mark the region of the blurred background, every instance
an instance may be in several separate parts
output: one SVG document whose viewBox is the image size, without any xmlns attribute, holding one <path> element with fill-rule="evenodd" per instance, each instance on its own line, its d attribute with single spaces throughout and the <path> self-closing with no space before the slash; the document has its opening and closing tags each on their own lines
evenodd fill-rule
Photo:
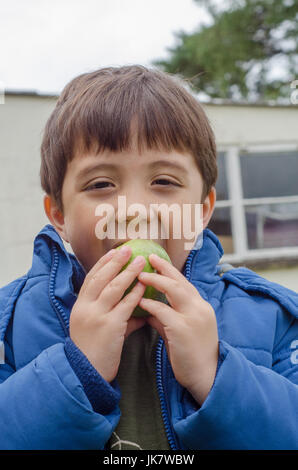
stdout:
<svg viewBox="0 0 298 470">
<path fill-rule="evenodd" d="M 149 0 L 5 0 L 0 0 L 0 275 L 0 287 L 27 272 L 31 265 L 34 237 L 48 221 L 44 214 L 42 192 L 39 181 L 40 145 L 44 126 L 64 86 L 77 75 L 106 66 L 116 66 L 136 63 L 161 69 L 187 79 L 191 91 L 203 105 L 216 135 L 219 169 L 216 210 L 209 226 L 218 236 L 225 251 L 223 259 L 235 266 L 247 266 L 268 279 L 277 282 L 298 292 L 298 0 Z"/>
</svg>

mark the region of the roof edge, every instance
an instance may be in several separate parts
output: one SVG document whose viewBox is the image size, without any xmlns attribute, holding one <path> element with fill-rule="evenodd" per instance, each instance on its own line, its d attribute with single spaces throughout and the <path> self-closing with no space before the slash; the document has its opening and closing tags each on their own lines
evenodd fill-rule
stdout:
<svg viewBox="0 0 298 470">
<path fill-rule="evenodd" d="M 289 101 L 282 102 L 270 101 L 258 101 L 254 102 L 244 101 L 235 101 L 224 99 L 220 99 L 202 100 L 197 97 L 203 106 L 221 106 L 244 107 L 254 107 L 285 108 L 289 108 L 298 109 L 298 107 L 293 104 Z M 57 92 L 45 92 L 36 90 L 24 89 L 5 89 L 4 94 L 8 96 L 27 96 L 49 98 L 54 98 L 58 99 L 61 93 Z"/>
</svg>

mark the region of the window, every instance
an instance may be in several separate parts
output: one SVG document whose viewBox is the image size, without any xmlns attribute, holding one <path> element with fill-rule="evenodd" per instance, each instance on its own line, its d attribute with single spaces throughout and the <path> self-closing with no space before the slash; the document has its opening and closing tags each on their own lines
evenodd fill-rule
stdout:
<svg viewBox="0 0 298 470">
<path fill-rule="evenodd" d="M 248 248 L 252 249 L 271 248 L 293 246 L 298 246 L 298 202 L 294 203 L 282 203 L 262 204 L 245 207 L 246 226 L 248 237 Z"/>
<path fill-rule="evenodd" d="M 208 226 L 219 238 L 223 247 L 225 253 L 229 254 L 234 252 L 233 243 L 230 203 L 229 198 L 226 155 L 224 152 L 220 152 L 217 157 L 218 165 L 218 178 L 216 184 L 217 203 L 211 220 Z"/>
<path fill-rule="evenodd" d="M 228 194 L 228 186 L 226 170 L 227 165 L 226 164 L 226 154 L 222 152 L 218 154 L 217 158 L 218 170 L 218 174 L 219 176 L 217 180 L 216 185 L 217 200 L 220 201 L 227 200 L 229 199 Z"/>
<path fill-rule="evenodd" d="M 219 208 L 215 208 L 213 215 L 208 227 L 218 236 L 223 247 L 225 253 L 229 254 L 234 252 L 232 231 L 231 218 L 231 212 L 229 208 L 221 207 Z"/>
<path fill-rule="evenodd" d="M 283 149 L 272 151 L 254 151 L 250 149 L 241 152 L 236 146 L 219 153 L 218 158 L 218 164 L 219 174 L 216 186 L 217 194 L 217 201 L 215 210 L 208 227 L 219 237 L 225 252 L 225 258 L 231 261 L 241 261 L 254 258 L 262 259 L 283 256 L 298 256 L 298 151 L 294 149 L 288 151 Z"/>
<path fill-rule="evenodd" d="M 287 196 L 298 195 L 298 152 L 278 153 L 269 153 L 240 154 L 240 162 L 243 187 L 243 198 L 249 198 L 280 197 Z"/>
</svg>

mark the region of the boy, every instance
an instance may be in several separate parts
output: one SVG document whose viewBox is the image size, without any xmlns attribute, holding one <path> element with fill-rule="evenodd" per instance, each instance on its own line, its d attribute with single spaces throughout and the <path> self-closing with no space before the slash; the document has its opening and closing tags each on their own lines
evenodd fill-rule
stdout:
<svg viewBox="0 0 298 470">
<path fill-rule="evenodd" d="M 1 449 L 298 449 L 298 370 L 295 346 L 298 336 L 298 295 L 276 284 L 266 281 L 245 268 L 233 269 L 221 276 L 219 264 L 223 251 L 217 238 L 207 227 L 215 205 L 216 151 L 213 133 L 201 106 L 178 81 L 166 74 L 139 66 L 103 69 L 78 76 L 65 87 L 46 125 L 41 150 L 41 183 L 45 192 L 44 207 L 51 224 L 44 227 L 35 239 L 32 267 L 27 274 L 0 290 L 0 337 L 5 347 L 5 361 L 0 367 Z M 136 202 L 148 207 L 153 203 L 202 204 L 203 226 L 203 244 L 200 249 L 184 250 L 184 238 L 174 239 L 171 225 L 168 239 L 157 240 L 169 254 L 172 264 L 151 255 L 149 259 L 157 273 L 143 273 L 144 257 L 121 272 L 131 255 L 131 250 L 110 250 L 125 240 L 99 239 L 96 235 L 95 207 L 105 202 L 115 208 L 116 223 L 120 224 L 117 203 L 118 195 L 125 195 L 127 206 Z M 142 298 L 146 285 L 150 285 L 165 293 L 169 304 Z M 130 317 L 137 304 L 151 315 L 143 318 Z M 139 281 L 128 295 L 122 296 L 135 278 Z M 74 254 L 67 252 L 62 241 L 70 244 Z"/>
</svg>

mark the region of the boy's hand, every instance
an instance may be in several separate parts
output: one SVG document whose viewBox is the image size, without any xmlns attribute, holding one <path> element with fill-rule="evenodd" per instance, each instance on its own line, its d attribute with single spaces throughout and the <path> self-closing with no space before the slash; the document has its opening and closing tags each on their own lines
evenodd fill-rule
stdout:
<svg viewBox="0 0 298 470">
<path fill-rule="evenodd" d="M 119 366 L 124 340 L 131 332 L 143 326 L 146 321 L 142 318 L 129 318 L 144 293 L 146 286 L 139 282 L 134 287 L 121 301 L 121 299 L 126 290 L 142 270 L 145 264 L 145 258 L 141 256 L 141 263 L 137 264 L 131 263 L 124 271 L 119 274 L 120 270 L 128 261 L 132 252 L 129 246 L 127 252 L 112 250 L 103 256 L 99 260 L 87 274 L 76 301 L 72 309 L 70 317 L 70 337 L 77 346 L 86 356 L 103 378 L 109 382 L 115 379 Z"/>
<path fill-rule="evenodd" d="M 160 273 L 140 273 L 138 279 L 143 283 L 154 287 L 165 294 L 170 305 L 154 300 L 144 298 L 140 300 L 139 305 L 150 313 L 153 317 L 147 317 L 147 322 L 158 331 L 164 340 L 173 371 L 178 382 L 188 390 L 200 405 L 204 402 L 213 384 L 216 372 L 218 359 L 218 338 L 216 317 L 212 306 L 202 298 L 196 288 L 172 265 L 167 261 L 155 255 L 149 255 L 150 264 Z"/>
</svg>

